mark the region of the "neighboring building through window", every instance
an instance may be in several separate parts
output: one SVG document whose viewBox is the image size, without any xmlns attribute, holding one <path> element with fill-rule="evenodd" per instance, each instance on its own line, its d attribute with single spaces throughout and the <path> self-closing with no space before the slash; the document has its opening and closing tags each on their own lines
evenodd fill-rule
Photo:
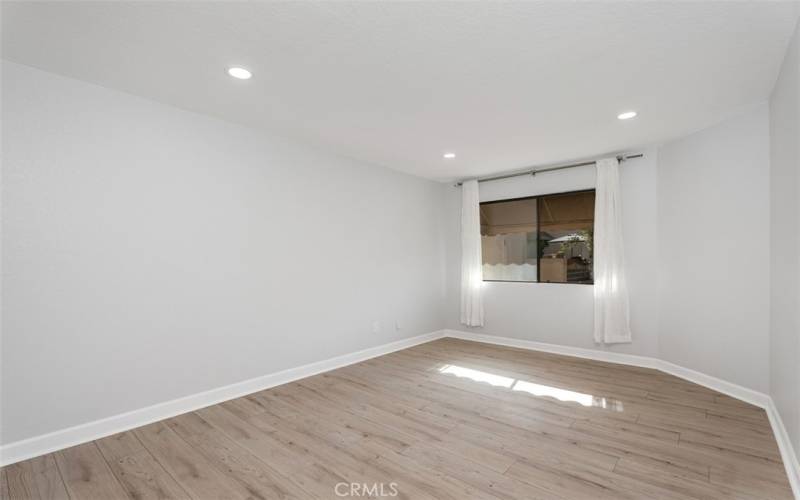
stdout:
<svg viewBox="0 0 800 500">
<path fill-rule="evenodd" d="M 593 284 L 592 244 L 593 240 L 595 191 L 590 190 L 480 203 L 483 264 L 483 280 L 488 281 L 508 281 Z"/>
</svg>

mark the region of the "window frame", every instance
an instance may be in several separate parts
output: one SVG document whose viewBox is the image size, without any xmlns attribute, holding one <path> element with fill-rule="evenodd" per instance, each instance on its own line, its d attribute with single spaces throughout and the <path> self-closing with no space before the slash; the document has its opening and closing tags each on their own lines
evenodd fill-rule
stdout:
<svg viewBox="0 0 800 500">
<path fill-rule="evenodd" d="M 540 231 L 539 198 L 554 196 L 575 194 L 588 193 L 590 192 L 595 193 L 595 204 L 596 202 L 596 188 L 584 189 L 541 194 L 528 196 L 493 200 L 479 203 L 479 207 L 485 205 L 506 202 L 535 199 L 537 200 L 536 227 L 537 257 L 536 261 L 537 267 L 537 281 L 507 280 L 491 280 L 482 278 L 482 282 L 511 283 L 520 283 L 541 284 L 572 285 L 594 286 L 594 280 L 590 283 L 570 282 L 551 282 L 553 281 L 544 282 L 540 281 L 541 268 L 540 263 L 541 258 L 538 251 Z M 592 219 L 592 227 L 594 230 L 595 221 L 594 216 Z M 594 263 L 594 252 L 592 252 L 592 263 Z"/>
</svg>

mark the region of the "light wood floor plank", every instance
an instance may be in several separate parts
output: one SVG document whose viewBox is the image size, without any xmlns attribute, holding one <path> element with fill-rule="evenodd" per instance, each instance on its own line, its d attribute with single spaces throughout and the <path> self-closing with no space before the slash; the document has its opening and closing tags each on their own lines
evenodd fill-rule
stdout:
<svg viewBox="0 0 800 500">
<path fill-rule="evenodd" d="M 191 498 L 191 495 L 182 488 L 146 450 L 126 455 L 109 462 L 110 467 L 122 486 L 131 498 L 139 500 L 184 499 Z"/>
<path fill-rule="evenodd" d="M 24 462 L 13 464 L 3 469 L 3 473 L 7 476 L 7 485 L 5 485 L 13 498 L 24 499 L 36 499 L 40 498 L 34 477 L 30 472 L 30 467 Z"/>
<path fill-rule="evenodd" d="M 262 429 L 266 432 L 274 432 L 306 449 L 312 450 L 316 461 L 336 471 L 350 482 L 373 484 L 395 482 L 398 486 L 398 498 L 437 500 L 450 497 L 437 481 L 427 482 L 420 479 L 419 473 L 409 471 L 391 461 L 376 463 L 381 454 L 367 444 L 371 442 L 369 437 L 359 434 L 355 436 L 336 423 L 299 416 L 290 420 L 283 419 L 269 412 L 265 412 L 250 418 L 254 426 Z M 390 448 L 382 447 L 381 452 L 392 452 Z"/>
<path fill-rule="evenodd" d="M 6 500 L 9 498 L 9 494 L 7 480 L 6 470 L 3 467 L 0 471 L 0 500 Z"/>
<path fill-rule="evenodd" d="M 434 446 L 424 443 L 418 443 L 403 451 L 403 455 L 410 457 L 426 467 L 440 472 L 472 486 L 485 493 L 504 499 L 514 499 L 523 498 L 527 499 L 552 500 L 560 498 L 555 494 L 520 481 L 503 474 L 511 465 L 505 468 L 502 472 L 498 472 L 484 466 L 480 460 L 474 460 L 480 457 L 466 457 L 454 452 L 447 447 Z"/>
<path fill-rule="evenodd" d="M 240 446 L 195 413 L 190 413 L 170 419 L 166 422 L 168 426 L 209 460 L 221 472 L 233 478 L 257 498 L 268 499 L 303 499 L 309 495 L 287 477 L 282 476 L 245 449 Z"/>
<path fill-rule="evenodd" d="M 7 475 L 5 469 L 0 469 L 0 500 L 5 500 L 9 499 L 9 493 L 7 481 Z"/>
<path fill-rule="evenodd" d="M 437 497 L 441 499 L 450 498 L 485 500 L 498 500 L 499 497 L 475 487 L 450 475 L 435 470 L 425 464 L 384 446 L 379 442 L 366 438 L 356 450 L 360 449 L 379 464 L 394 464 L 402 468 L 405 472 L 415 474 L 411 477 L 416 477 L 431 485 L 436 489 Z"/>
<path fill-rule="evenodd" d="M 677 473 L 667 467 L 653 467 L 649 464 L 621 458 L 614 470 L 615 474 L 651 485 L 659 487 L 672 493 L 687 498 L 693 498 L 698 500 L 727 499 L 737 499 L 741 500 L 753 498 L 752 494 L 742 490 L 730 488 L 726 485 L 719 485 L 711 484 L 706 477 L 691 477 L 679 472 Z"/>
<path fill-rule="evenodd" d="M 231 478 L 220 472 L 215 468 L 198 452 L 191 447 L 177 435 L 162 421 L 135 429 L 135 434 L 150 453 L 192 498 L 201 499 L 250 499 L 251 493 Z"/>
<path fill-rule="evenodd" d="M 222 406 L 214 406 L 197 411 L 198 415 L 225 434 L 232 440 L 256 456 L 286 477 L 290 477 L 306 492 L 315 498 L 329 498 L 336 484 L 347 481 L 343 475 L 328 465 L 320 463 L 315 456 L 313 451 L 271 428 L 262 429 L 242 420 Z"/>
<path fill-rule="evenodd" d="M 90 442 L 60 451 L 55 453 L 55 458 L 70 497 L 73 498 L 97 500 L 107 500 L 128 498 L 127 494 L 115 477 L 94 442 Z"/>
<path fill-rule="evenodd" d="M 4 470 L 7 475 L 8 487 L 14 498 L 20 497 L 38 499 L 64 499 L 68 498 L 67 492 L 53 454 L 49 454 L 20 463 L 11 465 Z"/>
<path fill-rule="evenodd" d="M 96 441 L 99 448 L 105 459 L 109 462 L 115 461 L 130 455 L 138 454 L 146 450 L 134 433 L 130 431 L 126 431 L 103 438 Z"/>
<path fill-rule="evenodd" d="M 68 493 L 54 456 L 51 454 L 32 459 L 33 467 L 40 498 L 43 500 L 60 500 L 68 498 Z"/>
<path fill-rule="evenodd" d="M 0 499 L 104 499 L 130 498 L 257 499 L 288 498 L 337 499 L 337 488 L 395 484 L 399 500 L 521 499 L 562 500 L 629 499 L 705 500 L 793 498 L 774 435 L 763 409 L 659 371 L 453 339 L 442 339 L 253 394 L 45 456 L 0 469 Z M 372 490 L 360 496 L 377 497 Z"/>
</svg>

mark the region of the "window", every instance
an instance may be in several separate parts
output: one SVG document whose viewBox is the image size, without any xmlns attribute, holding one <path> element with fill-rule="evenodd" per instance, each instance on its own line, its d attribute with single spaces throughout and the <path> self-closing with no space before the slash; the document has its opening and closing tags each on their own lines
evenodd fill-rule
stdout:
<svg viewBox="0 0 800 500">
<path fill-rule="evenodd" d="M 592 246 L 593 240 L 595 190 L 589 190 L 517 199 L 481 203 L 480 208 L 484 281 L 509 281 L 593 284 Z"/>
</svg>

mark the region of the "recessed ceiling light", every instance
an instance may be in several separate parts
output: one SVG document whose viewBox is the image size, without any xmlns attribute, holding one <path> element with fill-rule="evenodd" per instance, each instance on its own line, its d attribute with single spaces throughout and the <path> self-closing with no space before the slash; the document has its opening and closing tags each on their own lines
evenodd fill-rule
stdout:
<svg viewBox="0 0 800 500">
<path fill-rule="evenodd" d="M 229 75 L 235 78 L 244 80 L 252 78 L 252 73 L 248 70 L 244 68 L 240 67 L 231 67 L 226 71 Z"/>
<path fill-rule="evenodd" d="M 633 111 L 628 111 L 620 114 L 616 117 L 620 120 L 626 120 L 631 119 L 637 116 L 637 112 Z"/>
<path fill-rule="evenodd" d="M 456 157 L 456 154 L 451 152 L 449 152 L 443 154 L 443 158 L 448 159 L 452 159 Z"/>
</svg>

